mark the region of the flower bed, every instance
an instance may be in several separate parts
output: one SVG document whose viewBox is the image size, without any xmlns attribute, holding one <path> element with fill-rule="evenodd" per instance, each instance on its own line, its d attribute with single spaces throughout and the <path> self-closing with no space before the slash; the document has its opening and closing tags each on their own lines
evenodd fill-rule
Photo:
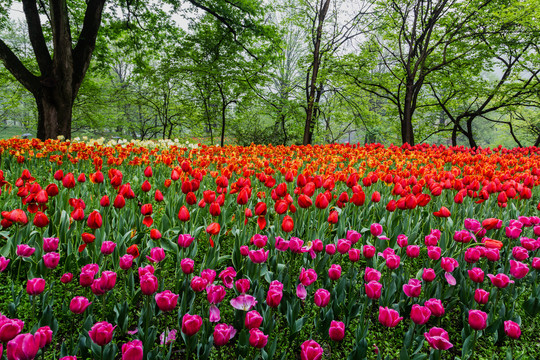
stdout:
<svg viewBox="0 0 540 360">
<path fill-rule="evenodd" d="M 112 144 L 11 139 L 0 141 L 1 164 L 0 299 L 0 343 L 8 359 L 155 359 L 216 358 L 339 359 L 386 358 L 415 359 L 536 356 L 540 287 L 538 282 L 540 235 L 539 201 L 540 149 L 468 149 L 426 145 L 396 147 L 377 144 L 366 145 L 211 147 L 149 146 L 131 142 Z"/>
</svg>

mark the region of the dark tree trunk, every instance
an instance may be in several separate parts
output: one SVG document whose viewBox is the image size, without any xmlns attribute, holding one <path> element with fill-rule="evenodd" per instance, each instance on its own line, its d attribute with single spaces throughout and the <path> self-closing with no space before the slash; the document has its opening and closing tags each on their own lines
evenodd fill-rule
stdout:
<svg viewBox="0 0 540 360">
<path fill-rule="evenodd" d="M 223 147 L 224 145 L 225 126 L 226 124 L 226 109 L 227 105 L 224 104 L 222 108 L 222 124 L 221 135 L 220 146 Z"/>
<path fill-rule="evenodd" d="M 0 38 L 0 58 L 9 72 L 29 91 L 34 95 L 38 110 L 38 138 L 43 140 L 61 135 L 69 139 L 71 135 L 72 107 L 89 65 L 101 23 L 102 12 L 105 0 L 87 0 L 84 19 L 77 43 L 73 44 L 70 25 L 68 8 L 66 0 L 60 0 L 50 1 L 49 16 L 52 33 L 52 41 L 53 57 L 49 51 L 49 47 L 43 34 L 43 30 L 36 0 L 23 0 L 23 9 L 25 16 L 30 40 L 40 75 L 36 75 L 29 71 L 10 48 Z"/>
<path fill-rule="evenodd" d="M 414 111 L 413 97 L 414 93 L 413 86 L 414 79 L 408 79 L 407 83 L 404 102 L 403 107 L 403 112 L 401 120 L 401 128 L 402 142 L 403 144 L 407 143 L 412 146 L 415 145 L 414 136 L 414 132 L 412 124 L 412 119 Z"/>
<path fill-rule="evenodd" d="M 467 130 L 466 135 L 468 139 L 470 148 L 477 147 L 476 141 L 475 141 L 473 133 L 472 125 L 473 119 L 471 118 L 470 117 L 467 121 Z"/>
<path fill-rule="evenodd" d="M 452 131 L 451 139 L 452 145 L 453 146 L 457 146 L 457 124 L 454 124 Z"/>
</svg>

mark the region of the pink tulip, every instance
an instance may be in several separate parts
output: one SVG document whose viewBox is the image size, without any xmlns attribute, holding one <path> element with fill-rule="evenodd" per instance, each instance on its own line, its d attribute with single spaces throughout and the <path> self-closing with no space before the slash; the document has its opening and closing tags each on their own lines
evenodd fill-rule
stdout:
<svg viewBox="0 0 540 360">
<path fill-rule="evenodd" d="M 485 329 L 487 325 L 487 314 L 484 312 L 479 310 L 475 310 L 471 309 L 469 312 L 468 320 L 469 324 L 473 329 L 478 331 L 481 330 Z"/>
<path fill-rule="evenodd" d="M 500 273 L 496 275 L 488 274 L 488 275 L 493 285 L 499 288 L 506 288 L 510 283 L 514 283 L 514 281 L 510 280 L 508 276 L 505 274 Z"/>
<path fill-rule="evenodd" d="M 519 279 L 523 278 L 524 277 L 528 274 L 529 270 L 529 269 L 528 265 L 523 263 L 519 261 L 510 260 L 510 273 L 514 278 Z"/>
<path fill-rule="evenodd" d="M 256 247 L 261 248 L 265 247 L 268 241 L 268 237 L 260 234 L 255 234 L 251 239 L 251 241 Z"/>
<path fill-rule="evenodd" d="M 486 249 L 485 256 L 488 260 L 494 262 L 499 260 L 500 258 L 500 250 L 495 248 L 488 248 L 490 249 Z"/>
<path fill-rule="evenodd" d="M 244 294 L 248 292 L 250 288 L 250 281 L 251 280 L 243 278 L 245 279 L 239 279 L 235 282 L 235 286 L 238 292 L 242 294 Z"/>
<path fill-rule="evenodd" d="M 100 249 L 102 254 L 105 255 L 109 255 L 113 253 L 116 246 L 116 243 L 115 243 L 111 241 L 104 241 L 102 244 L 101 249 Z"/>
<path fill-rule="evenodd" d="M 258 264 L 264 263 L 268 259 L 269 251 L 270 250 L 265 250 L 261 248 L 262 249 L 254 250 L 250 250 L 248 254 L 249 257 L 252 262 Z"/>
<path fill-rule="evenodd" d="M 59 243 L 59 239 L 57 238 L 52 237 L 50 238 L 43 238 L 43 248 L 44 252 L 50 252 L 57 251 Z"/>
<path fill-rule="evenodd" d="M 234 279 L 237 275 L 237 273 L 233 267 L 227 267 L 226 269 L 222 271 L 219 275 L 219 277 L 224 284 L 227 288 L 231 288 L 233 287 Z"/>
<path fill-rule="evenodd" d="M 22 330 L 24 326 L 24 322 L 18 319 L 9 319 L 0 314 L 0 343 L 6 343 L 13 339 L 18 335 L 19 335 Z"/>
<path fill-rule="evenodd" d="M 538 271 L 539 269 L 540 271 L 540 257 L 535 257 L 534 259 L 533 257 L 532 264 L 532 268 L 533 268 Z"/>
<path fill-rule="evenodd" d="M 390 269 L 397 269 L 400 265 L 400 257 L 397 255 L 388 255 L 386 258 L 386 266 Z"/>
<path fill-rule="evenodd" d="M 310 285 L 317 280 L 317 274 L 314 269 L 307 269 L 302 268 L 300 273 L 299 280 L 304 286 L 308 286 Z"/>
<path fill-rule="evenodd" d="M 44 254 L 43 257 L 44 264 L 47 268 L 52 269 L 56 268 L 58 265 L 60 259 L 60 255 L 58 253 L 54 252 L 51 252 Z"/>
<path fill-rule="evenodd" d="M 30 246 L 25 244 L 20 244 L 22 245 L 17 245 L 16 255 L 22 257 L 26 258 L 29 257 L 34 254 L 35 250 L 35 248 L 31 247 Z"/>
<path fill-rule="evenodd" d="M 350 249 L 352 244 L 351 241 L 350 241 L 346 239 L 339 239 L 337 245 L 337 250 L 341 255 L 348 253 L 348 252 Z"/>
<path fill-rule="evenodd" d="M 253 310 L 247 313 L 245 319 L 245 327 L 248 329 L 258 328 L 261 326 L 263 319 L 261 315 L 257 312 L 257 311 Z"/>
<path fill-rule="evenodd" d="M 194 271 L 194 260 L 193 260 L 189 258 L 185 258 L 181 260 L 180 265 L 183 273 L 187 275 L 193 273 Z"/>
<path fill-rule="evenodd" d="M 397 236 L 397 243 L 400 248 L 403 248 L 408 246 L 408 237 L 405 235 L 403 234 L 401 234 Z"/>
<path fill-rule="evenodd" d="M 0 272 L 4 272 L 6 269 L 10 261 L 11 260 L 4 257 L 5 256 L 0 256 Z"/>
<path fill-rule="evenodd" d="M 341 272 L 342 270 L 340 265 L 336 264 L 332 264 L 329 269 L 328 272 L 329 278 L 334 281 L 338 280 L 341 276 Z"/>
<path fill-rule="evenodd" d="M 417 258 L 419 255 L 420 251 L 420 247 L 416 245 L 408 245 L 406 249 L 406 255 L 411 258 Z"/>
<path fill-rule="evenodd" d="M 358 262 L 360 258 L 361 253 L 360 250 L 352 248 L 348 251 L 349 260 L 354 263 L 354 262 Z"/>
<path fill-rule="evenodd" d="M 363 255 L 366 259 L 370 259 L 374 257 L 376 252 L 376 248 L 374 246 L 370 245 L 364 245 L 362 249 L 362 253 Z"/>
<path fill-rule="evenodd" d="M 325 246 L 325 250 L 326 254 L 330 255 L 330 256 L 335 254 L 336 252 L 336 248 L 335 244 L 328 244 Z"/>
<path fill-rule="evenodd" d="M 383 231 L 382 227 L 383 226 L 378 223 L 374 223 L 370 225 L 370 230 L 371 234 L 375 237 L 377 237 L 381 235 Z"/>
<path fill-rule="evenodd" d="M 442 304 L 441 300 L 433 298 L 426 301 L 425 300 L 424 306 L 428 307 L 432 314 L 437 317 L 441 317 L 445 314 L 445 310 Z"/>
<path fill-rule="evenodd" d="M 371 299 L 379 299 L 381 295 L 382 288 L 382 284 L 381 284 L 377 281 L 373 280 L 368 283 L 365 284 L 365 291 L 367 296 Z"/>
<path fill-rule="evenodd" d="M 71 273 L 64 273 L 61 278 L 60 281 L 64 284 L 70 283 L 71 282 L 73 278 L 73 274 Z"/>
<path fill-rule="evenodd" d="M 166 312 L 174 310 L 174 309 L 177 305 L 179 295 L 173 293 L 169 290 L 165 290 L 165 291 L 156 294 L 155 297 L 156 303 L 159 309 L 162 311 Z"/>
<path fill-rule="evenodd" d="M 338 342 L 342 340 L 344 340 L 343 339 L 345 335 L 345 326 L 343 322 L 332 320 L 331 323 L 329 330 L 329 336 L 331 340 Z"/>
<path fill-rule="evenodd" d="M 419 304 L 414 304 L 412 307 L 410 316 L 412 321 L 416 324 L 418 325 L 422 325 L 426 324 L 429 320 L 431 315 L 431 311 L 427 307 L 418 305 Z"/>
<path fill-rule="evenodd" d="M 453 237 L 456 242 L 463 243 L 467 243 L 471 241 L 472 240 L 472 236 L 469 231 L 465 230 L 461 230 L 459 231 L 455 231 L 454 236 L 455 237 Z"/>
<path fill-rule="evenodd" d="M 507 336 L 514 339 L 518 339 L 519 338 L 521 334 L 521 330 L 519 324 L 509 320 L 505 321 L 504 322 L 504 330 Z"/>
<path fill-rule="evenodd" d="M 133 264 L 133 256 L 129 254 L 126 254 L 119 258 L 119 265 L 122 270 L 127 270 L 131 268 Z"/>
<path fill-rule="evenodd" d="M 300 354 L 301 360 L 320 360 L 322 357 L 324 352 L 323 349 L 316 341 L 312 340 L 308 340 L 301 344 L 301 352 Z"/>
<path fill-rule="evenodd" d="M 450 273 L 454 271 L 456 269 L 455 268 L 459 267 L 459 264 L 456 259 L 447 257 L 443 257 L 441 260 L 441 266 L 446 272 Z"/>
<path fill-rule="evenodd" d="M 529 256 L 527 249 L 524 249 L 526 248 L 519 246 L 517 246 L 512 249 L 512 255 L 516 260 L 521 261 L 526 260 Z"/>
<path fill-rule="evenodd" d="M 207 287 L 208 283 L 208 281 L 207 280 L 203 278 L 198 276 L 194 276 L 191 281 L 190 284 L 191 287 L 193 291 L 197 292 L 201 292 L 202 291 Z"/>
<path fill-rule="evenodd" d="M 264 333 L 257 328 L 251 328 L 249 332 L 250 336 L 249 337 L 249 342 L 251 346 L 257 348 L 261 349 L 265 347 L 267 343 L 268 335 L 264 335 Z"/>
<path fill-rule="evenodd" d="M 142 360 L 143 358 L 143 344 L 141 340 L 133 340 L 122 345 L 121 349 L 122 353 L 122 360 Z"/>
<path fill-rule="evenodd" d="M 198 315 L 191 315 L 187 313 L 183 316 L 182 321 L 182 332 L 188 336 L 192 336 L 196 334 L 200 329 L 202 324 L 202 318 Z"/>
<path fill-rule="evenodd" d="M 390 327 L 394 327 L 404 318 L 399 316 L 399 313 L 395 310 L 385 307 L 380 306 L 379 309 L 379 318 L 378 316 L 379 321 L 383 326 Z"/>
<path fill-rule="evenodd" d="M 147 256 L 147 258 L 150 262 L 154 263 L 158 263 L 165 259 L 165 252 L 163 248 L 155 247 L 156 248 L 152 248 L 150 252 L 150 256 Z"/>
<path fill-rule="evenodd" d="M 482 283 L 484 281 L 484 277 L 485 275 L 483 270 L 479 268 L 475 267 L 470 270 L 468 270 L 468 274 L 470 279 L 474 282 L 478 283 Z"/>
<path fill-rule="evenodd" d="M 328 290 L 324 289 L 320 289 L 316 290 L 314 296 L 314 303 L 319 307 L 326 307 L 328 304 L 330 300 L 330 293 Z"/>
<path fill-rule="evenodd" d="M 27 284 L 26 291 L 28 295 L 35 296 L 40 294 L 44 291 L 46 283 L 44 279 L 40 278 L 35 278 L 27 281 Z"/>
<path fill-rule="evenodd" d="M 475 233 L 481 230 L 482 229 L 482 225 L 481 224 L 478 220 L 467 218 L 464 221 L 464 227 L 468 230 L 474 233 Z"/>
<path fill-rule="evenodd" d="M 375 269 L 368 267 L 366 267 L 365 270 L 364 280 L 367 282 L 374 281 L 379 281 L 381 277 L 381 273 Z"/>
<path fill-rule="evenodd" d="M 474 299 L 478 304 L 485 304 L 488 302 L 490 293 L 480 288 L 475 290 Z"/>
<path fill-rule="evenodd" d="M 274 308 L 278 306 L 279 306 L 280 303 L 283 295 L 282 289 L 278 287 L 270 287 L 267 293 L 266 301 L 267 305 Z"/>
<path fill-rule="evenodd" d="M 177 339 L 176 338 L 177 330 L 175 329 L 173 329 L 169 331 L 167 327 L 167 330 L 160 335 L 160 344 L 163 345 L 168 345 Z"/>
<path fill-rule="evenodd" d="M 346 239 L 350 241 L 351 241 L 352 244 L 356 244 L 360 239 L 362 236 L 359 232 L 352 230 L 348 230 L 346 234 Z"/>
<path fill-rule="evenodd" d="M 77 296 L 73 298 L 72 299 L 70 303 L 70 311 L 76 314 L 82 314 L 91 303 L 87 298 L 81 296 Z"/>
<path fill-rule="evenodd" d="M 190 246 L 194 240 L 194 238 L 189 234 L 180 234 L 178 238 L 178 245 L 181 247 L 186 248 Z"/>
<path fill-rule="evenodd" d="M 104 346 L 111 342 L 113 335 L 114 329 L 117 327 L 105 321 L 102 322 L 99 322 L 93 325 L 92 329 L 88 333 L 90 337 L 93 342 L 100 346 Z"/>
<path fill-rule="evenodd" d="M 215 270 L 211 269 L 203 269 L 201 273 L 201 277 L 207 280 L 208 284 L 212 284 L 214 281 L 216 277 L 216 273 Z"/>
<path fill-rule="evenodd" d="M 17 335 L 13 340 L 9 341 L 7 345 L 7 349 L 6 353 L 8 360 L 29 360 L 34 359 L 38 352 L 40 348 L 41 337 L 44 335 L 38 334 L 31 335 L 33 334 L 26 333 Z"/>
<path fill-rule="evenodd" d="M 102 287 L 105 291 L 109 291 L 113 289 L 116 283 L 117 275 L 115 272 L 111 271 L 103 271 L 100 279 Z"/>
<path fill-rule="evenodd" d="M 427 249 L 428 257 L 432 260 L 439 260 L 441 256 L 441 248 L 436 246 L 428 246 Z"/>
<path fill-rule="evenodd" d="M 257 304 L 257 302 L 256 298 L 250 295 L 248 295 L 244 294 L 230 300 L 230 303 L 232 307 L 238 310 L 248 311 L 252 309 L 251 308 Z"/>
<path fill-rule="evenodd" d="M 475 263 L 479 261 L 481 256 L 481 252 L 478 247 L 473 247 L 475 248 L 470 248 L 466 250 L 464 255 L 464 259 L 467 263 L 471 264 Z"/>
<path fill-rule="evenodd" d="M 52 342 L 52 336 L 53 334 L 51 328 L 48 326 L 44 326 L 35 331 L 35 335 L 40 334 L 40 348 L 43 348 L 48 345 Z"/>
<path fill-rule="evenodd" d="M 224 287 L 220 285 L 209 285 L 206 290 L 207 290 L 207 299 L 209 303 L 214 304 L 219 304 L 224 299 L 226 295 L 226 291 Z"/>
<path fill-rule="evenodd" d="M 417 279 L 410 279 L 408 283 L 403 285 L 403 290 L 405 294 L 409 297 L 419 297 L 421 292 L 421 281 Z"/>
<path fill-rule="evenodd" d="M 278 236 L 276 236 L 275 239 L 275 243 L 274 247 L 278 250 L 283 252 L 288 250 L 289 248 L 289 242 Z"/>
<path fill-rule="evenodd" d="M 424 337 L 428 342 L 429 346 L 436 350 L 447 350 L 454 346 L 450 343 L 448 333 L 444 329 L 436 327 L 432 327 L 428 332 L 424 333 Z"/>
<path fill-rule="evenodd" d="M 151 295 L 155 293 L 157 291 L 158 287 L 158 282 L 157 277 L 149 273 L 144 274 L 140 279 L 140 284 L 141 292 L 145 295 Z"/>
<path fill-rule="evenodd" d="M 436 277 L 435 271 L 431 268 L 424 268 L 423 270 L 422 279 L 427 282 L 433 282 Z"/>
<path fill-rule="evenodd" d="M 236 331 L 233 326 L 225 324 L 218 324 L 214 329 L 213 338 L 214 336 L 214 342 L 216 346 L 223 346 L 227 344 L 229 340 L 233 338 L 235 336 L 236 332 Z"/>
<path fill-rule="evenodd" d="M 514 226 L 510 226 L 505 228 L 505 232 L 506 236 L 512 239 L 518 239 L 522 231 L 522 229 L 518 227 Z"/>
</svg>

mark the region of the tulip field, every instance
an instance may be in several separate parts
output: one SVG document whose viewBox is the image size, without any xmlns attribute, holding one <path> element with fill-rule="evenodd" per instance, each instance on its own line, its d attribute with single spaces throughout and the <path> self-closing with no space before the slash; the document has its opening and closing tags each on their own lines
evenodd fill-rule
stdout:
<svg viewBox="0 0 540 360">
<path fill-rule="evenodd" d="M 537 359 L 540 341 L 540 148 L 476 149 L 430 145 L 401 146 L 335 144 L 310 146 L 249 146 L 144 147 L 131 143 L 104 145 L 96 143 L 9 139 L 0 141 L 0 348 L 4 360 L 44 359 L 310 359 Z"/>
</svg>

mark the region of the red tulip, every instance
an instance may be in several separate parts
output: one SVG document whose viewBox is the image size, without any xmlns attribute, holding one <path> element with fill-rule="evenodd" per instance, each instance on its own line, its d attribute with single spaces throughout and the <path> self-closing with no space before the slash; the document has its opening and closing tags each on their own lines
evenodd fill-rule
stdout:
<svg viewBox="0 0 540 360">
<path fill-rule="evenodd" d="M 92 229 L 97 229 L 101 227 L 102 225 L 102 218 L 101 214 L 97 211 L 92 211 L 94 212 L 91 212 L 87 220 L 88 227 Z"/>
<path fill-rule="evenodd" d="M 185 205 L 183 205 L 180 209 L 178 216 L 179 220 L 185 222 L 189 221 L 190 217 L 190 215 L 189 211 Z"/>
</svg>

